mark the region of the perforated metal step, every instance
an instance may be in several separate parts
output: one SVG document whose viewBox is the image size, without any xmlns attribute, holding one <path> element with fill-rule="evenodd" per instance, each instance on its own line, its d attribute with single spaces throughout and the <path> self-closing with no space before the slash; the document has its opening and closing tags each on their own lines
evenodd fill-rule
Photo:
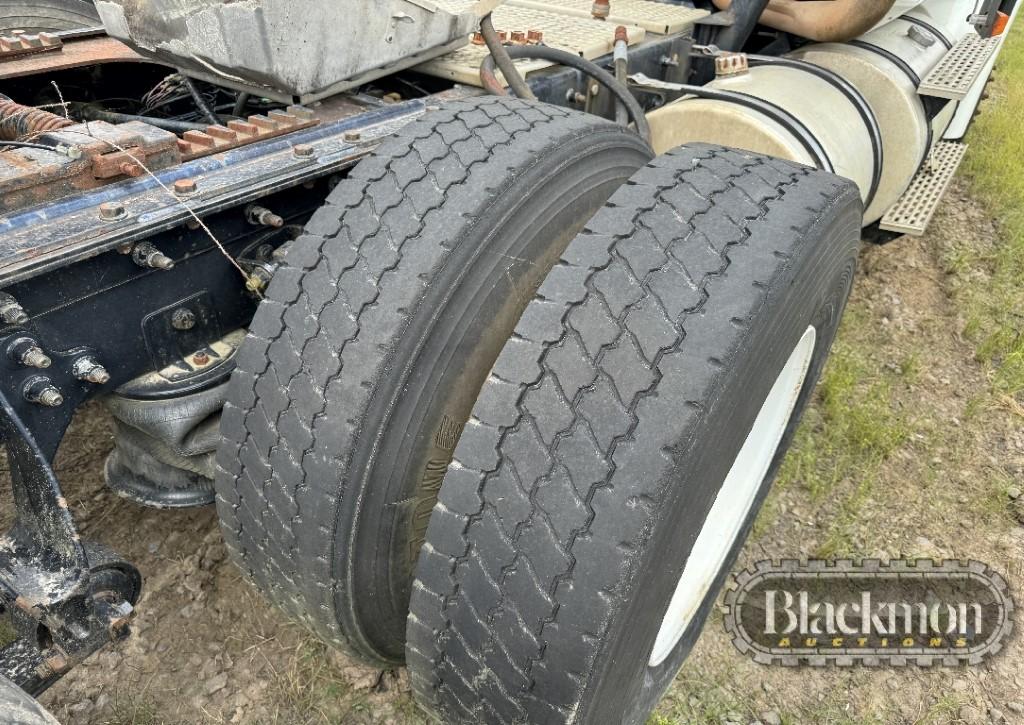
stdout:
<svg viewBox="0 0 1024 725">
<path fill-rule="evenodd" d="M 613 50 L 616 24 L 580 17 L 575 17 L 534 8 L 505 4 L 496 8 L 492 14 L 496 30 L 507 32 L 537 30 L 542 32 L 545 45 L 576 53 L 584 58 L 593 59 L 609 53 Z M 480 86 L 479 68 L 488 51 L 484 45 L 468 45 L 456 51 L 416 66 L 416 70 L 423 73 L 452 80 L 465 85 Z M 547 61 L 521 60 L 515 62 L 523 76 L 553 65 Z M 458 12 L 471 5 L 473 0 L 439 0 L 437 4 L 452 12 Z M 630 44 L 640 43 L 646 36 L 646 30 L 637 26 L 626 26 Z"/>
<path fill-rule="evenodd" d="M 605 22 L 615 25 L 636 25 L 650 32 L 661 34 L 678 33 L 692 28 L 696 21 L 709 15 L 709 11 L 647 0 L 616 0 L 610 4 L 610 14 Z M 509 4 L 518 6 L 531 7 L 555 13 L 584 18 L 592 18 L 593 0 L 508 0 Z"/>
<path fill-rule="evenodd" d="M 1003 37 L 983 38 L 972 32 L 956 43 L 953 47 L 922 81 L 918 89 L 918 94 L 955 100 L 963 100 L 991 57 L 997 51 Z"/>
<path fill-rule="evenodd" d="M 936 144 L 925 163 L 914 178 L 907 190 L 900 199 L 886 214 L 880 222 L 880 228 L 913 236 L 923 235 L 935 211 L 964 156 L 967 145 L 952 141 L 941 141 Z"/>
</svg>

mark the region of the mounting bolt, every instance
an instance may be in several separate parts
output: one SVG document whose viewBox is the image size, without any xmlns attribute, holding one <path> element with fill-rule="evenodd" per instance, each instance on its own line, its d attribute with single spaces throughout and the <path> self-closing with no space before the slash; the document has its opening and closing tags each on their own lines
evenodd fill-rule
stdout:
<svg viewBox="0 0 1024 725">
<path fill-rule="evenodd" d="M 592 7 L 592 16 L 594 19 L 603 21 L 606 20 L 610 13 L 610 0 L 594 0 Z"/>
<path fill-rule="evenodd" d="M 12 325 L 24 325 L 29 322 L 29 318 L 27 314 L 14 297 L 6 293 L 0 292 L 0 320 L 3 324 Z"/>
<path fill-rule="evenodd" d="M 41 369 L 45 369 L 51 366 L 52 362 L 51 358 L 40 348 L 36 346 L 31 346 L 22 355 L 20 360 L 21 364 L 27 367 L 32 367 Z"/>
<path fill-rule="evenodd" d="M 79 358 L 74 361 L 72 365 L 72 373 L 76 379 L 99 385 L 106 384 L 110 379 L 110 373 L 93 357 L 88 355 Z"/>
<path fill-rule="evenodd" d="M 49 407 L 58 407 L 63 404 L 64 399 L 60 391 L 55 387 L 50 379 L 45 377 L 37 376 L 26 381 L 23 387 L 23 395 L 27 401 Z"/>
<path fill-rule="evenodd" d="M 210 361 L 210 357 L 205 351 L 201 351 L 194 354 L 192 358 L 192 362 L 196 365 L 201 367 L 207 365 Z"/>
<path fill-rule="evenodd" d="M 197 192 L 197 182 L 191 178 L 183 178 L 175 181 L 173 185 L 174 193 L 179 196 L 187 196 Z"/>
<path fill-rule="evenodd" d="M 102 220 L 107 221 L 114 221 L 123 218 L 126 214 L 126 210 L 123 204 L 116 202 L 105 202 L 99 205 L 99 215 Z"/>
<path fill-rule="evenodd" d="M 525 31 L 511 31 L 510 38 L 512 43 L 518 45 L 522 45 L 526 44 L 526 35 Z"/>
<path fill-rule="evenodd" d="M 166 270 L 171 270 L 174 266 L 174 262 L 149 242 L 142 242 L 134 247 L 131 255 L 134 262 L 140 267 Z"/>
<path fill-rule="evenodd" d="M 534 45 L 538 45 L 543 43 L 544 35 L 543 31 L 539 30 L 527 30 L 527 40 L 529 44 Z"/>
<path fill-rule="evenodd" d="M 8 357 L 21 366 L 43 369 L 50 367 L 52 361 L 35 340 L 28 337 L 19 337 L 11 342 L 7 348 Z"/>
<path fill-rule="evenodd" d="M 355 131 L 344 132 L 343 139 L 348 142 L 356 142 L 360 141 L 362 137 L 360 132 Z"/>
<path fill-rule="evenodd" d="M 275 228 L 279 228 L 283 226 L 284 222 L 283 218 L 266 208 L 256 204 L 251 204 L 246 208 L 245 213 L 247 219 L 250 224 Z"/>
<path fill-rule="evenodd" d="M 306 144 L 296 144 L 293 148 L 293 153 L 296 158 L 311 158 L 315 156 L 315 149 L 312 145 Z"/>
<path fill-rule="evenodd" d="M 568 103 L 581 104 L 585 103 L 587 99 L 586 95 L 574 89 L 570 88 L 566 93 L 566 100 Z"/>
<path fill-rule="evenodd" d="M 175 330 L 182 331 L 187 331 L 193 329 L 196 323 L 196 317 L 193 311 L 188 308 L 181 307 L 173 311 L 171 319 L 172 326 Z"/>
</svg>

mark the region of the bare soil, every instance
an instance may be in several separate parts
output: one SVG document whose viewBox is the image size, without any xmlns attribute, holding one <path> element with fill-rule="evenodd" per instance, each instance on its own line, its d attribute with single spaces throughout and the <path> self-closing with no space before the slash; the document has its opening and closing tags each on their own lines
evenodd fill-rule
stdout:
<svg viewBox="0 0 1024 725">
<path fill-rule="evenodd" d="M 957 304 L 957 287 L 985 277 L 985 269 L 951 271 L 959 244 L 991 245 L 997 229 L 961 187 L 955 187 L 926 237 L 865 249 L 851 307 L 855 324 L 844 326 L 842 343 L 860 347 L 871 367 L 891 379 L 888 403 L 906 427 L 907 438 L 867 473 L 872 479 L 867 495 L 851 500 L 863 470 L 846 473 L 831 496 L 820 497 L 797 476 L 774 494 L 739 565 L 767 558 L 814 556 L 827 540 L 841 556 L 979 558 L 1005 573 L 1018 602 L 1024 602 L 1024 528 L 1007 490 L 1024 481 L 1024 417 L 989 397 L 985 367 L 975 359 Z M 383 672 L 363 667 L 323 647 L 267 604 L 227 560 L 213 509 L 172 512 L 150 510 L 120 499 L 103 486 L 102 464 L 113 443 L 110 424 L 100 405 L 90 405 L 79 414 L 58 456 L 58 472 L 85 537 L 100 540 L 136 563 L 146 580 L 131 640 L 97 655 L 53 687 L 41 700 L 64 723 L 423 723 L 410 697 L 404 672 Z M 786 670 L 755 665 L 733 649 L 716 613 L 656 716 L 657 722 L 773 722 L 886 722 L 1024 722 L 1024 651 L 1019 630 L 1005 652 L 983 667 L 953 670 Z M 807 426 L 822 425 L 811 413 Z"/>
</svg>

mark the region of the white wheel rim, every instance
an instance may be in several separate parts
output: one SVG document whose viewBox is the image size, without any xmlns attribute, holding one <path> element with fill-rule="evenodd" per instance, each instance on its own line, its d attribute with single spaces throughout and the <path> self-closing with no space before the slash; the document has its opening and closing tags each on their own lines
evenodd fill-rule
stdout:
<svg viewBox="0 0 1024 725">
<path fill-rule="evenodd" d="M 795 347 L 768 394 L 714 501 L 713 505 L 693 546 L 663 620 L 649 659 L 649 667 L 658 666 L 670 655 L 684 634 L 715 580 L 741 530 L 787 427 L 807 375 L 816 340 L 816 329 L 812 325 L 805 332 Z"/>
</svg>

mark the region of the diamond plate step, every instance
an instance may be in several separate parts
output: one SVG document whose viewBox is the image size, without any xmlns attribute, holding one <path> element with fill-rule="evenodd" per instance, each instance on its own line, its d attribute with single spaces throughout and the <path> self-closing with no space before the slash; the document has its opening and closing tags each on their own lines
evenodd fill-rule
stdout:
<svg viewBox="0 0 1024 725">
<path fill-rule="evenodd" d="M 940 141 L 935 145 L 926 161 L 918 172 L 901 198 L 886 214 L 880 222 L 880 228 L 913 236 L 923 235 L 939 203 L 964 156 L 967 146 L 958 142 L 948 141 Z"/>
<path fill-rule="evenodd" d="M 917 91 L 921 95 L 957 100 L 964 99 L 977 78 L 994 53 L 998 50 L 1002 37 L 983 38 L 974 33 L 970 33 L 954 45 L 932 71 L 922 81 Z"/>
</svg>

